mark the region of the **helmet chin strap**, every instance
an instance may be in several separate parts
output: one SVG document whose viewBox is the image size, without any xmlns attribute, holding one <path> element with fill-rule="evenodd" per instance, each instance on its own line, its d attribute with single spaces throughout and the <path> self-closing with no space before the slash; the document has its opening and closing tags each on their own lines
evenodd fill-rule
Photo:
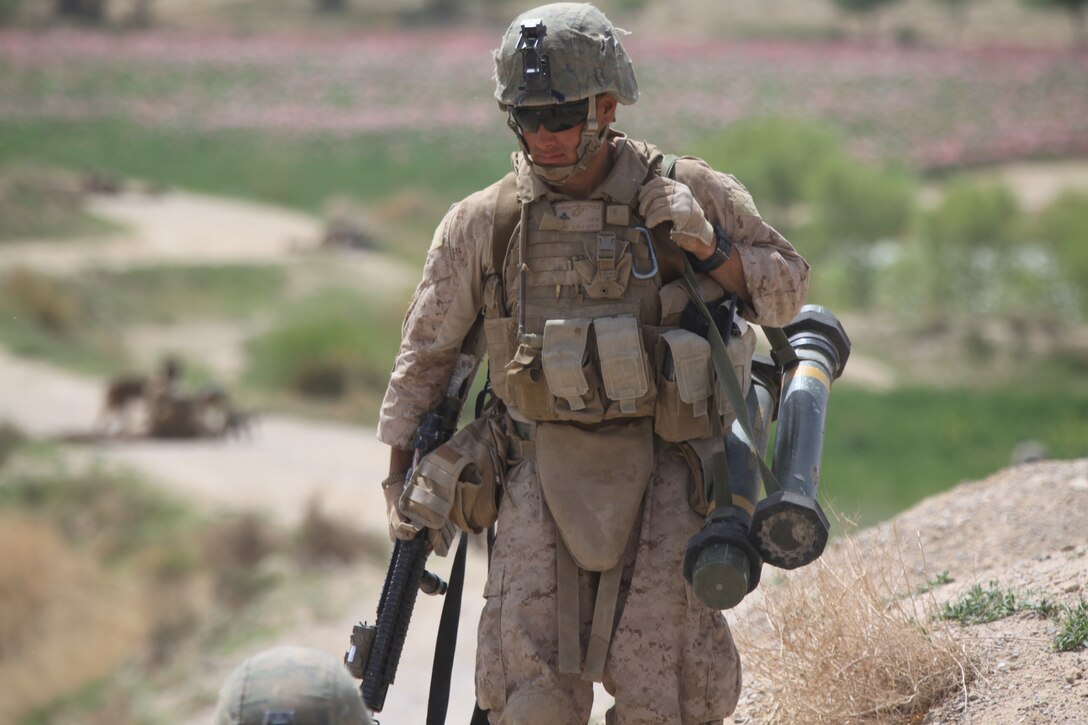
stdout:
<svg viewBox="0 0 1088 725">
<path fill-rule="evenodd" d="M 525 155 L 529 161 L 533 172 L 545 182 L 554 186 L 560 186 L 572 177 L 585 170 L 589 165 L 594 156 L 602 148 L 603 135 L 598 123 L 596 113 L 596 95 L 589 99 L 588 113 L 577 149 L 578 158 L 574 164 L 559 166 L 544 166 L 534 162 L 524 137 L 512 116 L 508 116 L 508 124 L 514 131 Z"/>
</svg>

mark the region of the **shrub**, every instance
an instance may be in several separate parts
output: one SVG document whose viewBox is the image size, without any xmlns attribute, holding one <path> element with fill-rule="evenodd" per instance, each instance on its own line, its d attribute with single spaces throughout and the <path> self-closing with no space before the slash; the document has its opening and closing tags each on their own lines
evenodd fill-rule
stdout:
<svg viewBox="0 0 1088 725">
<path fill-rule="evenodd" d="M 2 467 L 15 449 L 24 442 L 25 437 L 21 431 L 15 426 L 9 422 L 0 420 L 0 467 Z"/>
<path fill-rule="evenodd" d="M 907 576 L 897 552 L 861 548 L 847 536 L 809 567 L 785 574 L 782 581 L 765 585 L 755 608 L 768 633 L 754 625 L 734 629 L 753 678 L 770 686 L 777 707 L 775 723 L 833 724 L 905 721 L 917 722 L 932 705 L 962 687 L 973 671 L 966 652 L 947 629 L 922 624 L 919 615 L 922 605 L 909 588 L 899 591 Z"/>
<path fill-rule="evenodd" d="M 854 247 L 868 245 L 881 239 L 899 237 L 905 232 L 912 217 L 916 190 L 914 180 L 905 170 L 872 166 L 844 158 L 825 166 L 809 180 L 807 195 L 813 205 L 812 231 L 818 239 L 829 245 L 845 244 Z"/>
<path fill-rule="evenodd" d="M 262 563 L 275 551 L 276 541 L 270 526 L 257 514 L 249 512 L 227 518 L 211 527 L 205 537 L 204 558 L 212 574 L 214 591 L 218 600 L 233 609 L 240 608 L 251 601 L 274 584 L 275 578 L 262 569 Z"/>
<path fill-rule="evenodd" d="M 248 379 L 256 385 L 290 392 L 304 397 L 328 400 L 340 400 L 355 389 L 372 390 L 384 387 L 399 343 L 400 312 L 392 311 L 402 305 L 398 299 L 382 306 L 345 290 L 331 290 L 296 305 L 278 325 L 252 341 L 249 347 Z"/>
<path fill-rule="evenodd" d="M 30 318 L 34 324 L 55 335 L 64 336 L 73 333 L 80 324 L 81 316 L 78 300 L 68 287 L 60 282 L 25 267 L 18 267 L 8 272 L 0 282 L 0 294 L 8 305 L 14 310 Z"/>
<path fill-rule="evenodd" d="M 1039 213 L 1032 230 L 1053 252 L 1064 275 L 1073 286 L 1081 291 L 1080 307 L 1088 315 L 1088 269 L 1088 246 L 1085 242 L 1088 234 L 1088 194 L 1066 191 Z"/>
<path fill-rule="evenodd" d="M 1002 591 L 996 582 L 991 582 L 985 590 L 980 584 L 976 584 L 964 595 L 953 602 L 945 604 L 940 613 L 942 619 L 957 621 L 963 625 L 989 623 L 1015 614 L 1020 608 L 1017 598 L 1012 592 Z"/>
<path fill-rule="evenodd" d="M 1054 647 L 1056 651 L 1061 652 L 1071 651 L 1088 646 L 1088 601 L 1081 600 L 1076 606 L 1065 608 L 1061 617 L 1059 628 L 1054 637 Z"/>
<path fill-rule="evenodd" d="M 951 181 L 940 205 L 924 217 L 923 230 L 926 237 L 934 243 L 955 249 L 973 249 L 979 247 L 1001 248 L 1013 240 L 1020 212 L 1016 198 L 1006 185 L 1000 183 L 968 181 Z"/>
<path fill-rule="evenodd" d="M 384 551 L 385 543 L 376 541 L 365 533 L 339 520 L 329 517 L 321 508 L 318 500 L 315 496 L 308 503 L 305 515 L 300 523 L 295 538 L 296 552 L 304 564 L 323 564 L 329 562 L 343 564 L 352 562 L 362 557 Z"/>
</svg>

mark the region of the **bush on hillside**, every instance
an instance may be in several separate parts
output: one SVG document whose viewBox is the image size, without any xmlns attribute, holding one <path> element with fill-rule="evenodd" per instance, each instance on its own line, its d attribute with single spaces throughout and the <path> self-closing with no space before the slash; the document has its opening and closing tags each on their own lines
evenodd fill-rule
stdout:
<svg viewBox="0 0 1088 725">
<path fill-rule="evenodd" d="M 1088 316 L 1088 194 L 1067 191 L 1042 210 L 1032 224 L 1034 233 L 1053 253 L 1063 274 L 1070 284 L 1080 292 L 1079 307 L 1084 314 Z"/>
</svg>

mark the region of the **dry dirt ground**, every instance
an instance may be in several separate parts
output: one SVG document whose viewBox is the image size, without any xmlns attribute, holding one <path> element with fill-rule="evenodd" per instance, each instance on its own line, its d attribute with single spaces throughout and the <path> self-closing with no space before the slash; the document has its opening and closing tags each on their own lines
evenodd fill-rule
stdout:
<svg viewBox="0 0 1088 725">
<path fill-rule="evenodd" d="M 856 535 L 857 549 L 862 552 L 893 552 L 917 582 L 931 582 L 945 574 L 951 582 L 932 590 L 926 603 L 931 612 L 962 597 L 975 585 L 1014 593 L 1018 600 L 1073 605 L 1088 597 L 1088 459 L 1025 464 L 1003 470 L 980 482 L 967 482 L 924 501 L 891 520 Z M 1088 722 L 1088 649 L 1056 654 L 1050 646 L 1056 623 L 1026 611 L 988 624 L 965 626 L 949 622 L 952 633 L 974 659 L 975 681 L 926 716 L 923 723 L 947 725 L 1082 725 Z M 733 722 L 740 723 L 774 723 L 774 700 L 767 682 L 749 681 Z M 763 615 L 756 596 L 729 615 L 735 630 Z M 832 546 L 825 555 L 833 566 L 845 552 Z M 769 585 L 761 585 L 762 595 L 773 596 L 773 574 Z M 802 582 L 808 572 L 798 570 Z"/>
<path fill-rule="evenodd" d="M 324 508 L 368 531 L 385 532 L 383 503 L 376 484 L 386 473 L 386 452 L 369 429 L 272 415 L 262 419 L 247 438 L 218 441 L 134 441 L 79 448 L 79 455 L 137 467 L 167 488 L 212 511 L 260 508 L 287 524 L 296 520 L 312 497 L 318 496 Z M 964 485 L 924 503 L 864 537 L 884 537 L 893 526 L 903 540 L 923 549 L 928 572 L 949 571 L 955 582 L 939 590 L 938 597 L 953 597 L 977 582 L 994 581 L 1066 602 L 1083 596 L 1088 574 L 1088 461 L 1037 464 L 1005 471 L 986 481 Z M 304 216 L 254 205 L 173 194 L 156 199 L 124 197 L 96 201 L 96 212 L 130 225 L 127 235 L 91 250 L 76 244 L 27 245 L 0 250 L 0 268 L 16 261 L 69 271 L 90 263 L 256 259 L 281 260 L 298 251 L 298 242 L 316 238 L 317 222 Z M 1088 653 L 1056 654 L 1048 652 L 1048 622 L 1019 617 L 962 630 L 962 637 L 978 652 L 981 677 L 963 695 L 926 720 L 931 723 L 1088 723 Z M 285 623 L 275 635 L 203 664 L 185 692 L 163 693 L 155 705 L 172 723 L 207 723 L 211 704 L 218 684 L 242 657 L 275 643 L 305 644 L 339 654 L 355 620 L 372 616 L 383 568 L 361 567 L 330 582 L 308 615 Z M 37 436 L 55 435 L 90 426 L 99 410 L 102 382 L 0 352 L 0 417 Z M 425 693 L 440 602 L 421 597 L 396 684 L 391 690 L 383 720 L 388 723 L 423 723 Z M 449 720 L 467 720 L 472 702 L 473 629 L 481 607 L 484 563 L 478 551 L 471 554 Z M 751 682 L 733 721 L 740 723 L 773 723 L 772 709 L 758 682 Z M 856 354 L 844 381 L 850 384 L 890 385 L 887 372 Z M 231 345 L 232 337 L 219 329 L 202 344 L 191 329 L 180 329 L 195 353 L 210 358 Z M 379 280 L 410 285 L 417 273 L 373 257 L 365 266 Z M 729 615 L 738 628 L 751 610 L 745 605 Z M 158 345 L 170 344 L 170 331 L 141 332 L 159 336 Z M 449 562 L 437 561 L 436 570 L 446 572 Z"/>
</svg>

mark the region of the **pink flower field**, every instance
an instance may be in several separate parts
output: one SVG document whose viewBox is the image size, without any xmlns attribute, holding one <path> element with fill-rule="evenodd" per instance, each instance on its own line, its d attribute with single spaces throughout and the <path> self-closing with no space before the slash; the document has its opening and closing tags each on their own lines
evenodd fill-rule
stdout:
<svg viewBox="0 0 1088 725">
<path fill-rule="evenodd" d="M 74 121 L 110 119 L 157 127 L 198 130 L 247 129 L 295 135 L 393 133 L 404 130 L 496 133 L 503 127 L 492 97 L 490 50 L 498 39 L 480 31 L 462 32 L 453 38 L 433 32 L 394 32 L 345 38 L 315 36 L 215 37 L 163 33 L 122 34 L 59 31 L 44 33 L 0 32 L 0 121 L 44 119 Z M 619 126 L 676 151 L 747 116 L 780 115 L 825 121 L 841 130 L 853 150 L 864 157 L 900 160 L 918 168 L 937 168 L 1029 157 L 1088 155 L 1088 54 L 1058 49 L 976 49 L 972 50 L 877 48 L 846 44 L 783 42 L 697 44 L 630 38 L 625 42 L 638 70 L 642 96 L 635 109 L 622 109 Z"/>
</svg>

